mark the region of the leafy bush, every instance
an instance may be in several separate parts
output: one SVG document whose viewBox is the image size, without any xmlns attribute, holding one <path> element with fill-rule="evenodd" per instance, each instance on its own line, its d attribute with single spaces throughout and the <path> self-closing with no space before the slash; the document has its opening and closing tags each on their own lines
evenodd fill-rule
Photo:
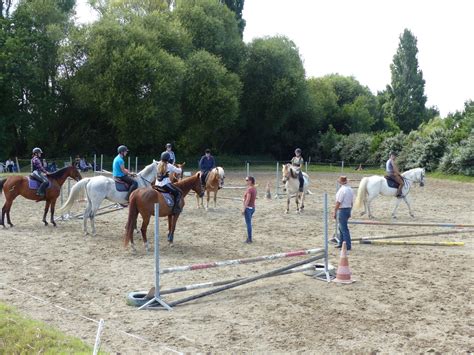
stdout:
<svg viewBox="0 0 474 355">
<path fill-rule="evenodd" d="M 373 138 L 370 134 L 359 133 L 355 133 L 347 136 L 343 136 L 335 148 L 339 153 L 340 158 L 346 162 L 351 163 L 367 163 L 370 159 L 370 151 L 371 145 Z"/>
<path fill-rule="evenodd" d="M 474 176 L 474 129 L 468 138 L 459 144 L 455 144 L 449 147 L 447 151 L 441 159 L 439 169 L 443 172 L 451 174 L 461 174 L 470 176 Z"/>
</svg>

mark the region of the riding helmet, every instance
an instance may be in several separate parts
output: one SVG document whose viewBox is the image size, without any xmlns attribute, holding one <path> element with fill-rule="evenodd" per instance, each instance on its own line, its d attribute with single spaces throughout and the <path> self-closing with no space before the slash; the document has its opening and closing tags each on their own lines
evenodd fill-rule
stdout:
<svg viewBox="0 0 474 355">
<path fill-rule="evenodd" d="M 120 145 L 122 146 L 119 146 L 117 150 L 119 154 L 124 152 L 128 152 L 129 151 L 127 147 L 124 145 Z"/>
<path fill-rule="evenodd" d="M 302 150 L 299 148 L 298 147 L 295 151 L 295 153 L 297 153 L 301 154 Z"/>
<path fill-rule="evenodd" d="M 42 148 L 36 147 L 32 150 L 33 155 L 34 154 L 40 153 L 43 154 L 43 151 L 40 149 Z"/>
<path fill-rule="evenodd" d="M 161 160 L 164 161 L 168 162 L 170 159 L 170 154 L 166 152 L 165 152 L 161 154 Z"/>
</svg>

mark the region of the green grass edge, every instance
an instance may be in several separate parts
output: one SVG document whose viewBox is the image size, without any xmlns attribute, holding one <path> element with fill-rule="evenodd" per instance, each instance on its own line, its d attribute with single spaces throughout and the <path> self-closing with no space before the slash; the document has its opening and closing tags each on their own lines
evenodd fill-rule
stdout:
<svg viewBox="0 0 474 355">
<path fill-rule="evenodd" d="M 27 354 L 34 353 L 57 354 L 92 354 L 93 348 L 85 343 L 81 340 L 67 335 L 42 322 L 30 319 L 22 315 L 18 310 L 13 307 L 0 302 L 0 354 Z"/>
</svg>

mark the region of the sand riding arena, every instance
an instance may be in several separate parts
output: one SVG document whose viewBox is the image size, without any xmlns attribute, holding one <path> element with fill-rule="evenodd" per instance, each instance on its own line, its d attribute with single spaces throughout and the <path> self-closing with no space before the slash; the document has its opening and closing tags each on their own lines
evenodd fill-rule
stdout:
<svg viewBox="0 0 474 355">
<path fill-rule="evenodd" d="M 269 278 L 178 306 L 172 311 L 139 310 L 126 304 L 126 296 L 131 291 L 148 290 L 154 283 L 153 252 L 145 253 L 139 235 L 134 236 L 138 252 L 134 254 L 123 247 L 122 237 L 128 209 L 98 216 L 96 223 L 98 235 L 84 237 L 80 219 L 58 222 L 58 228 L 41 224 L 43 204 L 18 198 L 13 205 L 11 216 L 15 227 L 0 230 L 0 301 L 19 307 L 22 312 L 93 344 L 99 319 L 106 320 L 102 338 L 102 350 L 121 353 L 228 352 L 306 352 L 310 353 L 365 352 L 473 352 L 472 277 L 474 271 L 472 233 L 411 238 L 420 241 L 463 241 L 466 245 L 453 247 L 417 245 L 369 245 L 354 243 L 349 259 L 355 283 L 348 285 L 327 283 L 299 273 Z M 275 172 L 255 173 L 258 186 L 257 208 L 254 217 L 254 244 L 245 245 L 245 227 L 239 199 L 243 189 L 224 189 L 219 191 L 218 208 L 197 209 L 195 196 L 186 197 L 186 206 L 177 226 L 174 247 L 166 246 L 166 219 L 160 220 L 161 266 L 166 267 L 271 254 L 293 250 L 318 248 L 323 246 L 323 193 L 328 191 L 331 211 L 336 187 L 336 174 L 310 173 L 312 194 L 306 197 L 304 213 L 297 215 L 292 201 L 289 215 L 285 214 L 286 199 L 265 199 L 265 185 L 270 182 L 273 195 L 275 188 Z M 411 218 L 404 203 L 398 210 L 398 222 L 431 222 L 474 223 L 474 184 L 428 179 L 425 188 L 415 187 L 410 193 L 415 219 Z M 294 258 L 205 270 L 162 275 L 162 288 L 255 275 L 298 260 Z M 443 230 L 430 226 L 350 225 L 352 237 L 426 233 Z M 393 198 L 377 197 L 371 207 L 377 220 L 388 221 L 395 202 Z M 245 173 L 226 172 L 225 186 L 242 186 Z M 330 245 L 329 262 L 337 267 L 340 253 Z M 72 212 L 79 213 L 84 209 L 84 202 L 78 202 Z M 149 227 L 149 240 L 153 242 L 153 222 Z M 179 295 L 165 295 L 165 299 L 174 300 Z M 330 236 L 335 231 L 331 217 Z"/>
</svg>

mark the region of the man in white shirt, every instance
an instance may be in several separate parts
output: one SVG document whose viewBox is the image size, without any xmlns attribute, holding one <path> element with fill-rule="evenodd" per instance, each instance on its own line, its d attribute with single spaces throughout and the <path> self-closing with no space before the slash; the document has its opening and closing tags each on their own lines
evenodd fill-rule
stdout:
<svg viewBox="0 0 474 355">
<path fill-rule="evenodd" d="M 351 250 L 351 240 L 350 233 L 348 227 L 348 221 L 351 216 L 351 210 L 353 205 L 354 197 L 353 191 L 351 187 L 347 185 L 347 176 L 340 176 L 338 181 L 341 186 L 336 194 L 336 201 L 334 213 L 334 217 L 336 220 L 336 215 L 338 216 L 340 235 L 341 236 L 340 241 L 336 248 L 341 248 L 344 241 L 346 242 L 347 250 Z"/>
</svg>

